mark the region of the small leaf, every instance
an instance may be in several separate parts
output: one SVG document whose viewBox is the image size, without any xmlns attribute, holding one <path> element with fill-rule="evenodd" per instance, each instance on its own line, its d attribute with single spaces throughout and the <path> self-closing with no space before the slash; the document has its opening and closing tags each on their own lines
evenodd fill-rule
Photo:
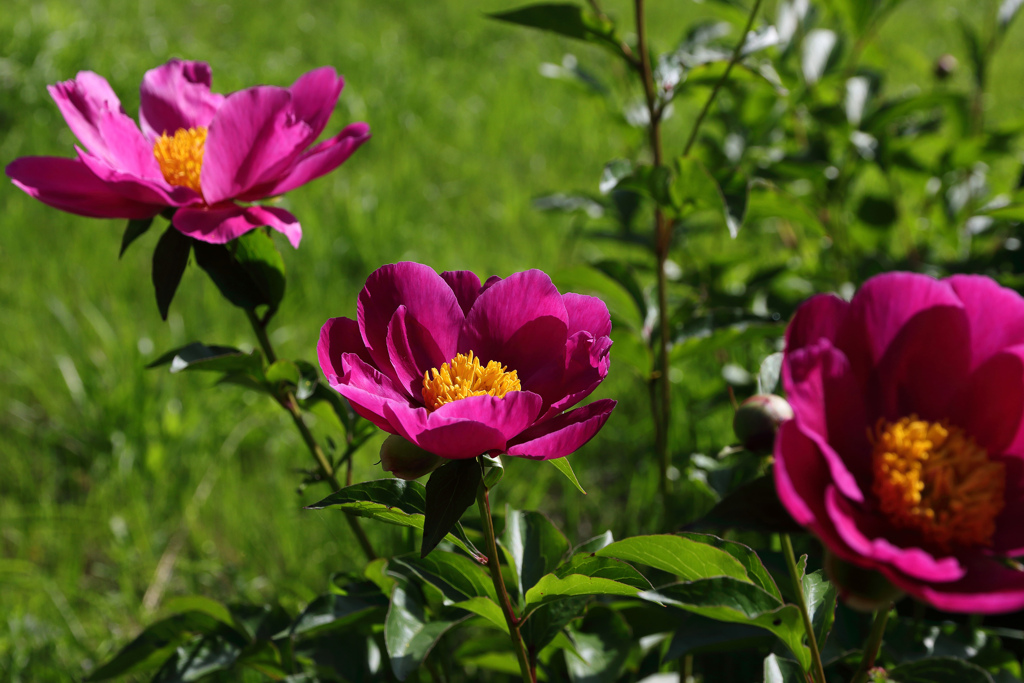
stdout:
<svg viewBox="0 0 1024 683">
<path fill-rule="evenodd" d="M 595 553 L 599 550 L 606 547 L 614 542 L 614 536 L 610 529 L 604 532 L 604 533 L 585 541 L 573 549 L 573 554 L 591 553 Z"/>
<path fill-rule="evenodd" d="M 724 576 L 751 583 L 748 573 L 741 562 L 725 551 L 684 537 L 671 535 L 654 535 L 633 537 L 618 541 L 598 551 L 595 555 L 643 564 L 675 575 L 685 580 L 692 580 Z"/>
<path fill-rule="evenodd" d="M 993 683 L 993 678 L 988 672 L 976 665 L 963 660 L 951 657 L 934 657 L 905 663 L 887 670 L 888 679 L 902 683 Z"/>
<path fill-rule="evenodd" d="M 569 623 L 583 614 L 591 600 L 589 596 L 566 598 L 543 605 L 532 612 L 529 617 L 522 625 L 522 636 L 528 647 L 538 652 L 558 637 Z"/>
<path fill-rule="evenodd" d="M 547 460 L 551 464 L 563 474 L 582 494 L 586 495 L 586 491 L 582 487 L 577 478 L 570 464 L 565 457 Z"/>
<path fill-rule="evenodd" d="M 669 190 L 671 208 L 680 218 L 694 211 L 708 211 L 713 213 L 729 231 L 731 237 L 736 237 L 746 209 L 746 196 L 737 200 L 736 206 L 737 216 L 730 219 L 730 213 L 723 193 L 718 183 L 698 159 L 690 157 L 681 157 L 675 161 L 674 173 Z"/>
<path fill-rule="evenodd" d="M 252 230 L 236 239 L 234 258 L 247 272 L 272 310 L 276 310 L 284 297 L 286 282 L 284 261 L 271 236 L 262 230 Z"/>
<path fill-rule="evenodd" d="M 822 570 L 802 576 L 801 581 L 805 599 L 812 621 L 812 625 L 819 650 L 824 648 L 834 622 L 838 595 L 838 588 L 826 578 Z M 801 566 L 806 566 L 805 561 Z"/>
<path fill-rule="evenodd" d="M 628 597 L 635 597 L 641 592 L 638 588 L 609 579 L 572 574 L 561 577 L 548 573 L 525 593 L 525 612 L 528 614 L 539 607 L 565 598 L 598 595 L 608 595 Z"/>
<path fill-rule="evenodd" d="M 233 305 L 250 311 L 261 305 L 270 305 L 270 299 L 254 280 L 245 267 L 240 264 L 232 255 L 227 245 L 196 241 L 194 247 L 197 264 L 206 272 L 223 296 Z"/>
<path fill-rule="evenodd" d="M 207 635 L 198 637 L 185 645 L 178 647 L 174 655 L 168 659 L 153 678 L 154 683 L 181 683 L 198 680 L 209 674 L 230 669 L 235 664 L 242 650 L 239 644 Z"/>
<path fill-rule="evenodd" d="M 147 370 L 170 363 L 170 373 L 175 373 L 187 370 L 199 370 L 223 372 L 262 372 L 262 357 L 258 352 L 246 353 L 232 347 L 205 345 L 199 342 L 195 342 L 165 353 L 147 365 Z"/>
<path fill-rule="evenodd" d="M 265 371 L 266 380 L 272 384 L 277 384 L 283 382 L 297 386 L 301 378 L 300 370 L 294 362 L 284 359 L 274 361 Z"/>
<path fill-rule="evenodd" d="M 627 563 L 611 558 L 597 556 L 592 553 L 577 553 L 555 570 L 554 575 L 563 579 L 574 574 L 588 577 L 608 579 L 642 590 L 649 590 L 653 588 L 650 582 L 638 571 Z"/>
<path fill-rule="evenodd" d="M 486 597 L 476 597 L 454 603 L 453 606 L 473 613 L 483 618 L 507 634 L 509 633 L 508 626 L 503 613 L 499 605 L 493 599 Z"/>
<path fill-rule="evenodd" d="M 634 169 L 631 161 L 624 159 L 614 159 L 604 165 L 599 185 L 599 191 L 603 194 L 608 194 L 617 187 L 622 180 L 632 175 Z"/>
<path fill-rule="evenodd" d="M 171 225 L 163 234 L 159 240 L 153 254 L 152 265 L 152 280 L 155 288 L 158 307 L 162 318 L 166 321 L 169 307 L 187 265 L 193 241 Z"/>
<path fill-rule="evenodd" d="M 423 530 L 426 507 L 426 492 L 424 486 L 417 482 L 398 479 L 382 479 L 345 487 L 322 500 L 305 508 L 315 510 L 330 507 L 341 507 L 361 516 L 396 525 Z M 460 524 L 456 523 L 446 539 L 463 550 L 472 557 L 480 559 L 485 556 L 471 544 Z"/>
<path fill-rule="evenodd" d="M 497 595 L 493 584 L 484 568 L 478 563 L 466 557 L 450 552 L 437 551 L 423 558 L 403 557 L 392 558 L 391 562 L 404 566 L 441 590 L 444 596 L 455 603 L 476 597 L 486 597 L 496 601 Z"/>
<path fill-rule="evenodd" d="M 146 219 L 129 219 L 123 236 L 119 256 L 121 258 L 130 244 L 147 231 L 151 227 L 154 217 Z"/>
<path fill-rule="evenodd" d="M 790 660 L 779 657 L 774 654 L 770 654 L 764 661 L 764 683 L 805 683 L 807 679 L 800 667 L 797 663 Z"/>
<path fill-rule="evenodd" d="M 298 360 L 294 362 L 300 371 L 300 378 L 297 384 L 296 393 L 296 398 L 301 401 L 311 398 L 314 394 L 319 383 L 320 377 L 319 369 L 308 361 Z"/>
<path fill-rule="evenodd" d="M 781 374 L 781 370 L 783 358 L 783 352 L 779 352 L 768 355 L 762 362 L 758 374 L 758 394 L 768 394 L 773 393 L 778 385 Z"/>
<path fill-rule="evenodd" d="M 490 18 L 527 27 L 549 31 L 570 38 L 599 44 L 611 49 L 617 56 L 622 56 L 621 39 L 616 35 L 614 26 L 610 22 L 599 19 L 578 5 L 555 3 L 544 3 L 531 5 L 500 13 L 489 14 Z"/>
<path fill-rule="evenodd" d="M 1005 33 L 1016 16 L 1018 15 L 1019 11 L 1024 4 L 1024 0 L 1003 0 L 998 11 L 998 20 L 999 30 Z"/>
<path fill-rule="evenodd" d="M 619 613 L 605 607 L 592 609 L 584 620 L 579 630 L 571 633 L 576 646 L 576 654 L 566 652 L 565 659 L 570 678 L 573 683 L 612 683 L 617 680 L 625 664 L 633 645 L 628 625 Z"/>
<path fill-rule="evenodd" d="M 509 509 L 506 514 L 506 524 L 502 537 L 502 543 L 511 556 L 513 568 L 516 572 L 520 598 L 543 576 L 553 571 L 559 564 L 563 556 L 568 552 L 570 545 L 566 538 L 544 514 L 533 511 L 521 511 Z"/>
<path fill-rule="evenodd" d="M 458 621 L 438 621 L 428 622 L 425 617 L 422 603 L 416 594 L 397 585 L 392 594 L 391 605 L 386 618 L 384 628 L 385 642 L 390 659 L 392 670 L 398 680 L 403 681 L 420 666 L 442 635 Z"/>
<path fill-rule="evenodd" d="M 332 593 L 321 595 L 311 602 L 294 621 L 288 630 L 288 636 L 309 636 L 347 626 L 360 620 L 373 612 L 387 607 L 388 603 L 385 596 L 371 591 L 358 592 L 350 591 L 346 594 Z"/>
<path fill-rule="evenodd" d="M 728 553 L 740 562 L 746 570 L 748 577 L 763 590 L 781 601 L 782 595 L 774 580 L 754 550 L 747 546 L 736 541 L 726 540 L 712 535 L 691 533 L 683 533 L 682 537 L 720 549 Z"/>
<path fill-rule="evenodd" d="M 474 459 L 452 460 L 434 471 L 428 480 L 425 491 L 426 495 L 425 516 L 421 549 L 421 557 L 426 557 L 459 521 L 466 510 L 475 502 L 482 475 L 481 464 Z"/>
</svg>

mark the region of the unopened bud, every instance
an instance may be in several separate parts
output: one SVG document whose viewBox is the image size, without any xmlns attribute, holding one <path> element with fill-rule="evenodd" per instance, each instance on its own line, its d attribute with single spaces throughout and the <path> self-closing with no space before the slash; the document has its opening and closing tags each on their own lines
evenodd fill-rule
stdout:
<svg viewBox="0 0 1024 683">
<path fill-rule="evenodd" d="M 792 409 L 786 400 L 774 394 L 759 394 L 746 399 L 737 410 L 734 417 L 733 426 L 735 434 L 742 445 L 750 451 L 769 451 L 773 446 L 776 433 L 780 424 L 793 417 Z"/>
<path fill-rule="evenodd" d="M 874 612 L 904 597 L 903 591 L 896 587 L 882 574 L 874 570 L 863 568 L 840 559 L 831 552 L 825 550 L 824 569 L 827 576 L 838 589 L 840 599 L 852 609 L 863 612 Z"/>
<path fill-rule="evenodd" d="M 941 80 L 945 80 L 951 76 L 958 66 L 958 61 L 952 54 L 944 54 L 937 59 L 934 68 L 934 74 L 937 79 Z"/>
<path fill-rule="evenodd" d="M 391 435 L 383 443 L 380 450 L 381 463 L 384 471 L 391 472 L 395 477 L 407 480 L 414 480 L 431 472 L 443 464 L 445 460 L 417 446 L 398 435 Z"/>
</svg>

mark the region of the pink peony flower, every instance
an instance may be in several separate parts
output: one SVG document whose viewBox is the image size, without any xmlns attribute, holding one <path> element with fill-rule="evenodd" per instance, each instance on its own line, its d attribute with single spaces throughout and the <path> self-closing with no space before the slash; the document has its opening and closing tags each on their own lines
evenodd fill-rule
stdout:
<svg viewBox="0 0 1024 683">
<path fill-rule="evenodd" d="M 369 277 L 359 297 L 357 321 L 333 317 L 322 327 L 318 349 L 319 360 L 330 386 L 347 398 L 358 413 L 383 429 L 445 459 L 464 459 L 486 454 L 504 454 L 535 459 L 562 458 L 582 446 L 603 426 L 616 402 L 607 398 L 564 412 L 590 394 L 608 374 L 611 324 L 607 306 L 596 297 L 559 293 L 547 275 L 537 270 L 516 273 L 505 279 L 493 277 L 482 286 L 475 274 L 465 271 L 437 273 L 427 266 L 407 262 L 383 266 Z"/>
<path fill-rule="evenodd" d="M 981 276 L 957 276 L 941 281 L 920 275 L 895 272 L 870 279 L 849 303 L 830 295 L 815 296 L 800 307 L 788 329 L 782 377 L 795 418 L 782 424 L 775 446 L 775 478 L 780 498 L 796 521 L 812 530 L 830 551 L 847 562 L 880 572 L 896 587 L 942 610 L 993 614 L 1024 608 L 1024 575 L 1007 558 L 1024 554 L 1024 344 L 1024 298 Z"/>
<path fill-rule="evenodd" d="M 281 194 L 329 172 L 346 160 L 370 136 L 367 124 L 351 124 L 334 137 L 312 146 L 325 127 L 344 84 L 332 67 L 321 67 L 302 76 L 289 88 L 257 86 L 224 96 L 210 91 L 211 71 L 206 63 L 173 60 L 145 74 L 141 86 L 140 129 L 121 107 L 119 100 L 104 77 L 84 70 L 74 79 L 48 87 L 50 94 L 84 149 L 76 146 L 78 158 L 26 157 L 17 159 L 5 168 L 15 185 L 46 204 L 68 212 L 91 217 L 149 219 L 167 208 L 174 208 L 173 225 L 185 235 L 210 243 L 225 243 L 258 226 L 267 225 L 285 234 L 294 247 L 300 242 L 301 228 L 296 218 L 284 209 L 248 203 Z"/>
</svg>

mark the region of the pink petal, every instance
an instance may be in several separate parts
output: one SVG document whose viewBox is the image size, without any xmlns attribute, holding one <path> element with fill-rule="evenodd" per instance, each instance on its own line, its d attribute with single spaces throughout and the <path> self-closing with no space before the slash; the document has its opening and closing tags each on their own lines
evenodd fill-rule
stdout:
<svg viewBox="0 0 1024 683">
<path fill-rule="evenodd" d="M 209 127 L 218 109 L 225 99 L 223 95 L 210 92 L 211 71 L 207 63 L 173 59 L 161 66 L 147 71 L 140 86 L 140 121 L 143 133 L 152 141 L 164 134 L 171 136 L 178 130 L 196 127 Z"/>
<path fill-rule="evenodd" d="M 163 209 L 164 205 L 147 203 L 121 193 L 107 183 L 96 177 L 80 160 L 54 157 L 23 157 L 9 164 L 5 170 L 15 185 L 31 196 L 48 205 L 67 212 L 90 217 L 141 219 L 153 217 Z"/>
<path fill-rule="evenodd" d="M 564 375 L 546 387 L 545 395 L 555 397 L 545 414 L 545 419 L 558 414 L 578 403 L 591 394 L 607 375 L 610 365 L 610 349 L 612 345 L 611 339 L 607 337 L 593 338 L 586 332 L 578 332 L 569 338 L 566 348 L 566 369 Z"/>
<path fill-rule="evenodd" d="M 514 274 L 484 289 L 466 316 L 459 342 L 460 350 L 473 350 L 483 362 L 494 360 L 517 372 L 524 388 L 545 395 L 539 386 L 561 378 L 565 367 L 568 316 L 562 298 L 548 276 L 538 269 Z"/>
<path fill-rule="evenodd" d="M 178 209 L 174 214 L 173 225 L 183 233 L 201 241 L 217 244 L 228 242 L 257 227 L 268 226 L 284 234 L 292 245 L 297 248 L 301 237 L 301 228 L 296 218 L 285 210 L 277 207 L 251 206 L 241 206 L 233 204 L 228 204 L 215 207 L 186 207 Z"/>
<path fill-rule="evenodd" d="M 427 329 L 408 314 L 408 309 L 403 305 L 398 307 L 389 324 L 386 340 L 388 355 L 399 383 L 417 403 L 422 401 L 424 374 L 432 368 L 439 368 L 450 359 L 443 354 Z"/>
<path fill-rule="evenodd" d="M 337 103 L 338 98 L 344 86 L 344 79 L 339 77 L 333 67 L 325 66 L 313 70 L 299 77 L 289 89 L 291 97 L 291 110 L 297 118 L 306 122 L 310 131 L 309 138 L 303 147 L 313 142 L 323 131 Z"/>
<path fill-rule="evenodd" d="M 203 166 L 200 179 L 203 195 L 211 205 L 243 195 L 247 190 L 273 177 L 292 161 L 295 147 L 309 136 L 308 125 L 289 116 L 290 93 L 285 89 L 268 86 L 259 86 L 234 93 L 227 97 L 210 124 L 205 145 Z"/>
<path fill-rule="evenodd" d="M 356 321 L 342 317 L 335 317 L 327 320 L 321 329 L 317 350 L 320 366 L 325 376 L 330 383 L 337 382 L 335 378 L 343 373 L 341 361 L 343 354 L 349 353 L 357 355 L 366 365 L 373 365 L 369 355 L 364 345 Z"/>
<path fill-rule="evenodd" d="M 977 367 L 989 357 L 1004 348 L 1024 343 L 1024 299 L 1017 292 L 1000 286 L 987 277 L 970 275 L 957 275 L 946 280 L 964 305 L 970 331 L 971 370 Z"/>
<path fill-rule="evenodd" d="M 384 412 L 391 426 L 388 430 L 397 433 L 421 448 L 440 457 L 451 459 L 464 459 L 473 458 L 486 453 L 504 451 L 506 439 L 499 429 L 481 422 L 469 420 L 446 421 L 442 418 L 431 420 L 427 410 L 421 407 L 413 408 L 388 403 L 383 405 Z"/>
<path fill-rule="evenodd" d="M 992 455 L 997 455 L 1009 449 L 1013 452 L 1022 452 L 1024 448 L 1024 434 L 1015 442 L 1014 437 L 1020 433 L 1021 422 L 1024 415 L 1024 344 L 993 355 L 972 373 L 946 411 L 951 422 L 961 427 Z"/>
<path fill-rule="evenodd" d="M 508 455 L 541 460 L 555 459 L 566 456 L 576 451 L 589 441 L 604 425 L 616 405 L 616 401 L 609 399 L 603 399 L 549 419 L 520 434 L 508 447 Z"/>
<path fill-rule="evenodd" d="M 812 530 L 831 551 L 844 559 L 853 560 L 857 556 L 836 533 L 824 505 L 825 489 L 832 485 L 831 474 L 815 443 L 800 430 L 795 420 L 788 420 L 781 425 L 775 443 L 774 478 L 779 499 L 796 522 Z"/>
<path fill-rule="evenodd" d="M 1005 466 L 1005 489 L 1004 494 L 1005 506 L 996 520 L 996 531 L 993 538 L 991 549 L 992 553 L 1003 556 L 1018 557 L 1024 554 L 1024 524 L 1020 524 L 1024 516 L 1024 456 L 1004 454 L 993 458 Z"/>
<path fill-rule="evenodd" d="M 125 114 L 116 95 L 104 78 L 92 72 L 82 71 L 72 80 L 58 83 L 47 88 L 72 131 L 88 150 L 114 168 L 138 177 L 151 178 L 162 177 L 150 143 L 144 137 L 132 119 Z"/>
<path fill-rule="evenodd" d="M 581 331 L 587 332 L 594 337 L 607 337 L 611 331 L 611 321 L 608 309 L 604 302 L 597 297 L 582 295 L 574 293 L 567 293 L 562 296 L 567 314 L 567 325 L 568 335 L 571 336 Z"/>
<path fill-rule="evenodd" d="M 838 534 L 849 548 L 861 558 L 861 562 L 869 561 L 880 566 L 892 567 L 910 577 L 931 582 L 948 582 L 958 580 L 964 576 L 965 570 L 956 557 L 948 556 L 939 559 L 920 547 L 905 548 L 894 545 L 885 536 L 898 532 L 888 521 L 859 510 L 841 495 L 835 487 L 829 486 L 825 493 L 825 504 L 828 515 Z"/>
<path fill-rule="evenodd" d="M 527 391 L 516 391 L 507 394 L 501 398 L 488 395 L 467 397 L 441 406 L 430 414 L 427 423 L 431 427 L 438 423 L 446 423 L 462 420 L 479 422 L 490 426 L 500 431 L 506 440 L 514 438 L 528 428 L 538 418 L 542 405 L 542 398 L 535 394 Z"/>
<path fill-rule="evenodd" d="M 454 358 L 457 352 L 458 333 L 463 321 L 463 313 L 453 292 L 444 280 L 428 266 L 409 262 L 384 265 L 370 275 L 358 298 L 357 318 L 364 342 L 378 368 L 397 383 L 398 379 L 390 359 L 387 346 L 388 325 L 399 306 L 405 306 L 408 314 L 426 331 L 446 361 Z"/>
<path fill-rule="evenodd" d="M 387 407 L 392 404 L 402 409 L 414 409 L 405 395 L 384 375 L 361 359 L 357 354 L 343 353 L 341 357 L 342 375 L 336 377 L 336 381 L 331 381 L 330 386 L 348 400 L 359 415 L 369 420 L 382 429 L 391 433 L 398 433 L 387 416 Z"/>
<path fill-rule="evenodd" d="M 885 572 L 890 581 L 907 593 L 945 612 L 965 612 L 977 614 L 993 614 L 1017 611 L 1024 608 L 1024 572 L 1003 567 L 996 559 L 977 555 L 964 558 L 965 575 L 961 580 L 950 583 L 934 583 L 922 584 L 893 572 Z"/>
<path fill-rule="evenodd" d="M 825 338 L 835 342 L 839 330 L 850 307 L 849 303 L 832 294 L 819 294 L 801 304 L 786 330 L 786 349 L 792 351 L 816 342 L 820 339 Z"/>
<path fill-rule="evenodd" d="M 816 342 L 786 353 L 783 366 L 783 382 L 800 430 L 817 444 L 819 452 L 828 465 L 832 480 L 847 498 L 859 502 L 864 500 L 863 490 L 870 490 L 872 480 L 871 463 L 871 448 L 866 435 L 867 422 L 863 396 L 846 358 L 826 337 Z"/>
<path fill-rule="evenodd" d="M 345 161 L 365 142 L 370 138 L 369 127 L 361 122 L 347 126 L 336 136 L 318 144 L 308 151 L 301 154 L 288 169 L 281 170 L 276 175 L 268 173 L 269 179 L 267 183 L 253 187 L 242 196 L 243 199 L 255 199 L 282 194 L 331 172 Z"/>
<path fill-rule="evenodd" d="M 467 314 L 479 295 L 481 290 L 481 284 L 477 275 L 471 271 L 447 271 L 441 273 L 441 277 L 448 283 L 455 295 L 464 313 Z"/>
<path fill-rule="evenodd" d="M 147 203 L 168 206 L 179 206 L 202 201 L 200 195 L 189 188 L 181 186 L 176 187 L 169 185 L 161 175 L 155 178 L 142 178 L 113 167 L 103 160 L 76 147 L 81 162 L 98 178 L 122 195 Z"/>
</svg>

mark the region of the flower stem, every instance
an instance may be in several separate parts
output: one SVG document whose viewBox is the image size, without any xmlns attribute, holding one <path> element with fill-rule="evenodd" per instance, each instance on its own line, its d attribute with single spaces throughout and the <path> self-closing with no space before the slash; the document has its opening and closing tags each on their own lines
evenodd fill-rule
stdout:
<svg viewBox="0 0 1024 683">
<path fill-rule="evenodd" d="M 781 538 L 785 558 L 803 621 L 808 645 L 812 658 L 812 679 L 818 683 L 826 683 L 821 657 L 806 600 L 800 575 L 797 569 L 794 551 L 791 540 L 788 534 L 783 534 Z"/>
<path fill-rule="evenodd" d="M 501 572 L 499 557 L 491 513 L 487 488 L 481 479 L 477 495 L 477 501 L 482 523 L 488 567 L 499 599 L 499 604 L 505 617 L 511 639 L 520 667 L 524 683 L 536 683 L 536 675 L 521 634 L 519 621 L 514 612 Z"/>
<path fill-rule="evenodd" d="M 851 683 L 866 683 L 871 670 L 874 666 L 883 641 L 884 635 L 892 604 L 890 603 L 876 611 L 870 633 L 864 647 L 862 660 L 853 678 Z"/>
<path fill-rule="evenodd" d="M 278 402 L 290 415 L 305 444 L 317 463 L 322 478 L 328 482 L 334 491 L 340 490 L 341 486 L 329 460 L 307 425 L 293 393 L 290 389 L 284 389 L 276 398 Z M 255 334 L 268 361 L 272 363 L 276 360 L 276 355 L 266 332 L 265 323 L 258 318 L 252 310 L 246 310 L 247 316 Z M 356 517 L 346 511 L 346 519 L 368 561 L 377 557 L 367 535 Z"/>
<path fill-rule="evenodd" d="M 715 84 L 711 93 L 694 123 L 689 137 L 683 152 L 683 157 L 688 156 L 696 140 L 699 130 L 721 88 L 727 81 L 733 67 L 739 60 L 742 54 L 742 49 L 746 42 L 747 37 L 752 27 L 763 0 L 755 0 L 742 33 L 724 73 Z"/>
</svg>

